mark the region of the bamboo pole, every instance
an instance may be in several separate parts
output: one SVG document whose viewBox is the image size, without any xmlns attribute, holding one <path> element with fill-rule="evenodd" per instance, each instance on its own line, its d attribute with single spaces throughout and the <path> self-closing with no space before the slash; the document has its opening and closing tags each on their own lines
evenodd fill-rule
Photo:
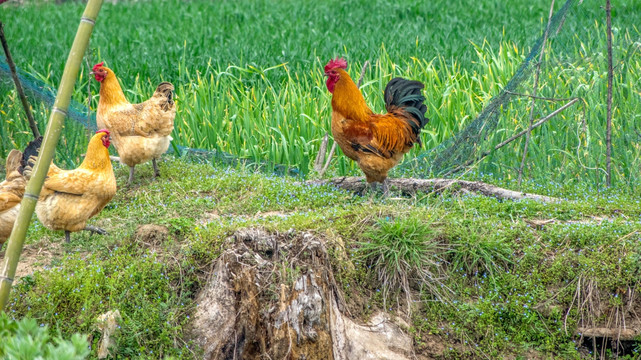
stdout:
<svg viewBox="0 0 641 360">
<path fill-rule="evenodd" d="M 88 76 L 87 89 L 88 100 L 87 101 L 87 123 L 86 132 L 88 141 L 90 141 L 93 135 L 92 127 L 90 127 L 91 121 L 91 105 L 92 101 L 91 82 L 92 82 L 91 75 L 92 71 L 91 62 L 91 49 L 87 48 L 87 53 L 85 58 L 85 62 L 87 67 Z"/>
<path fill-rule="evenodd" d="M 0 273 L 0 311 L 3 311 L 8 301 L 11 287 L 30 221 L 43 184 L 54 154 L 66 116 L 72 93 L 83 57 L 85 53 L 98 14 L 102 5 L 103 0 L 88 0 L 69 54 L 51 113 L 40 152 L 33 170 L 33 175 L 26 187 L 20 210 L 9 241 Z"/>
<path fill-rule="evenodd" d="M 612 45 L 611 14 L 611 4 L 610 0 L 606 0 L 606 9 L 607 43 L 608 72 L 607 77 L 608 84 L 607 93 L 607 103 L 606 126 L 606 183 L 607 187 L 611 187 L 611 164 L 612 144 L 611 140 L 612 126 L 612 92 L 613 80 Z"/>
<path fill-rule="evenodd" d="M 15 65 L 11 56 L 7 41 L 4 32 L 3 28 L 3 24 L 0 20 L 0 38 L 12 76 L 15 86 L 24 109 L 26 114 L 27 119 L 33 135 L 35 139 L 41 136 L 40 134 L 29 105 L 28 101 L 26 97 L 18 76 Z"/>
</svg>

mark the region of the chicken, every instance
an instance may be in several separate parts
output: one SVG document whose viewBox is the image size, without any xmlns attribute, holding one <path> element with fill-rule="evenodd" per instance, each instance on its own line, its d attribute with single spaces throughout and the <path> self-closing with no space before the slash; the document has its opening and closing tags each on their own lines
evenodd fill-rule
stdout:
<svg viewBox="0 0 641 360">
<path fill-rule="evenodd" d="M 106 206 L 116 193 L 116 181 L 108 150 L 110 143 L 110 132 L 104 129 L 96 132 L 89 142 L 85 158 L 80 166 L 73 170 L 62 170 L 52 163 L 47 174 L 36 208 L 37 217 L 43 225 L 52 230 L 64 230 L 66 243 L 70 241 L 70 232 L 86 230 L 105 235 L 106 231 L 97 227 L 86 225 L 88 219 L 96 215 Z M 31 157 L 24 171 L 25 177 L 30 178 L 35 158 Z"/>
<path fill-rule="evenodd" d="M 0 246 L 7 240 L 11 233 L 20 208 L 20 204 L 25 191 L 26 181 L 22 173 L 22 166 L 26 165 L 26 160 L 32 155 L 37 154 L 37 150 L 40 146 L 42 139 L 43 138 L 39 137 L 28 144 L 25 149 L 24 154 L 18 150 L 14 149 L 10 152 L 6 160 L 6 179 L 0 183 Z"/>
<path fill-rule="evenodd" d="M 13 149 L 8 155 L 6 163 L 6 179 L 0 185 L 0 247 L 8 238 L 12 232 L 13 226 L 20 208 L 20 204 L 24 193 L 26 182 L 23 176 L 18 171 L 22 154 L 19 150 Z"/>
<path fill-rule="evenodd" d="M 155 177 L 160 176 L 156 161 L 168 148 L 172 139 L 170 135 L 174 127 L 174 120 L 176 113 L 173 93 L 174 87 L 170 82 L 161 82 L 152 97 L 148 100 L 139 104 L 130 104 L 126 99 L 115 73 L 101 62 L 93 67 L 94 78 L 100 83 L 100 95 L 97 113 L 97 124 L 99 128 L 107 128 L 111 133 L 113 143 L 122 162 L 130 167 L 128 184 L 131 185 L 136 165 L 152 160 Z"/>
<path fill-rule="evenodd" d="M 427 108 L 423 102 L 426 98 L 420 93 L 424 86 L 421 82 L 395 78 L 388 83 L 384 92 L 387 114 L 374 114 L 367 105 L 357 86 L 346 71 L 348 63 L 341 57 L 329 61 L 324 70 L 327 77 L 326 86 L 332 96 L 331 104 L 332 108 L 331 130 L 335 140 L 345 155 L 356 162 L 365 175 L 367 183 L 374 189 L 376 181 L 382 183 L 384 194 L 388 191 L 386 179 L 388 173 L 417 142 L 421 146 L 420 132 L 429 120 L 425 115 Z"/>
</svg>

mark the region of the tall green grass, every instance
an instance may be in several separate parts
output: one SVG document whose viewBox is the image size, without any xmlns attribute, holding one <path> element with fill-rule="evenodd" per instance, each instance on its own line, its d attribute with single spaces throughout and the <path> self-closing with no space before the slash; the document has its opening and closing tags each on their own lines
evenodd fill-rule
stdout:
<svg viewBox="0 0 641 360">
<path fill-rule="evenodd" d="M 382 91 L 391 77 L 400 76 L 424 81 L 430 121 L 423 133 L 424 147 L 406 155 L 414 157 L 439 145 L 467 126 L 489 100 L 505 86 L 523 60 L 532 41 L 542 34 L 547 14 L 547 4 L 522 1 L 509 3 L 487 0 L 471 5 L 461 0 L 423 4 L 408 2 L 296 2 L 292 1 L 184 2 L 168 1 L 105 4 L 92 41 L 95 62 L 103 59 L 118 75 L 131 103 L 149 98 L 159 80 L 171 80 L 176 86 L 178 112 L 173 136 L 177 144 L 197 148 L 221 150 L 239 156 L 293 166 L 307 174 L 330 123 L 330 96 L 325 87 L 321 69 L 328 59 L 340 54 L 348 59 L 352 76 L 357 79 L 363 62 L 371 61 L 361 90 L 374 111 L 384 111 Z M 597 1 L 585 1 L 580 11 L 566 19 L 566 34 L 549 48 L 543 68 L 540 95 L 555 98 L 582 97 L 584 105 L 571 108 L 535 131 L 528 158 L 527 176 L 534 181 L 586 181 L 598 186 L 604 180 L 605 154 L 605 107 L 606 75 L 604 22 Z M 614 16 L 617 67 L 615 75 L 614 148 L 614 178 L 618 184 L 633 185 L 640 180 L 641 150 L 635 129 L 641 129 L 641 94 L 638 90 L 641 77 L 640 31 L 634 24 L 634 14 L 641 10 L 640 4 L 630 0 L 620 3 Z M 19 66 L 55 86 L 81 4 L 67 3 L 28 5 L 7 9 L 6 29 Z M 27 128 L 11 90 L 3 90 L 0 113 L 11 125 L 0 124 L 0 156 L 28 140 Z M 481 146 L 485 150 L 527 127 L 530 101 L 523 97 L 507 104 L 496 130 Z M 517 141 L 486 158 L 469 176 L 488 175 L 508 179 L 514 178 L 521 156 L 522 143 Z M 79 126 L 71 125 L 64 132 L 65 145 L 57 155 L 74 164 L 87 142 Z M 356 166 L 341 154 L 335 161 L 328 175 L 359 174 Z M 91 80 L 95 95 L 98 89 L 85 70 L 73 98 L 82 103 L 87 103 L 86 84 Z M 558 104 L 539 102 L 535 111 L 537 118 L 551 112 Z M 39 119 L 46 119 L 47 109 L 36 104 Z M 521 93 L 531 93 L 531 81 L 521 85 Z M 43 17 L 41 22 L 30 21 L 36 15 Z"/>
</svg>

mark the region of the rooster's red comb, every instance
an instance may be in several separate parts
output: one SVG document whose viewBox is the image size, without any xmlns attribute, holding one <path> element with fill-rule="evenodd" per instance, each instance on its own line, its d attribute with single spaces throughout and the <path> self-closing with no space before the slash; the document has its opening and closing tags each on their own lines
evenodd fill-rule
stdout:
<svg viewBox="0 0 641 360">
<path fill-rule="evenodd" d="M 110 135 L 110 131 L 106 129 L 102 129 L 97 131 L 96 130 L 96 134 L 101 133 L 107 133 L 105 134 Z"/>
<path fill-rule="evenodd" d="M 338 58 L 330 60 L 324 68 L 324 71 L 327 72 L 335 68 L 340 68 L 346 70 L 347 68 L 347 63 L 345 59 L 337 57 Z"/>
<path fill-rule="evenodd" d="M 104 61 L 99 63 L 95 65 L 94 64 L 92 71 L 96 72 L 99 68 L 103 67 L 104 63 Z"/>
</svg>

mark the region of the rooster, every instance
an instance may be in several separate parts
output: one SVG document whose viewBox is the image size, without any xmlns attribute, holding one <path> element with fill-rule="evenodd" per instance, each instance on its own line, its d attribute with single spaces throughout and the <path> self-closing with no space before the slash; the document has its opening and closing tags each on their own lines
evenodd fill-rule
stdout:
<svg viewBox="0 0 641 360">
<path fill-rule="evenodd" d="M 168 82 L 160 83 L 152 97 L 148 100 L 139 104 L 130 104 L 126 99 L 115 73 L 101 62 L 93 67 L 94 78 L 100 83 L 100 95 L 97 113 L 97 124 L 99 128 L 107 128 L 112 134 L 112 140 L 122 163 L 128 165 L 130 169 L 128 184 L 132 184 L 134 173 L 134 166 L 152 160 L 155 178 L 160 175 L 156 161 L 162 154 L 166 152 L 172 139 L 170 135 L 173 130 L 176 111 L 173 94 L 174 86 Z"/>
<path fill-rule="evenodd" d="M 52 230 L 64 230 L 66 243 L 70 242 L 70 232 L 86 230 L 104 235 L 106 231 L 97 227 L 86 225 L 88 219 L 96 215 L 106 206 L 116 193 L 116 182 L 108 150 L 110 143 L 110 132 L 105 129 L 96 132 L 89 142 L 85 158 L 80 166 L 73 170 L 62 170 L 52 163 L 49 169 L 36 206 L 36 213 L 38 218 L 43 225 Z M 31 157 L 24 170 L 25 177 L 30 179 L 35 157 Z"/>
<path fill-rule="evenodd" d="M 13 226 L 20 208 L 20 204 L 25 191 L 26 181 L 22 173 L 22 168 L 26 163 L 26 159 L 33 155 L 37 155 L 37 150 L 40 146 L 43 137 L 39 137 L 28 144 L 23 153 L 18 150 L 14 149 L 10 152 L 6 160 L 6 177 L 4 181 L 0 183 L 0 247 L 8 238 L 12 232 Z"/>
<path fill-rule="evenodd" d="M 421 146 L 420 132 L 429 120 L 425 115 L 427 108 L 423 102 L 426 98 L 420 93 L 424 86 L 421 82 L 395 78 L 388 83 L 384 92 L 384 97 L 387 114 L 375 114 L 367 105 L 357 86 L 346 71 L 348 63 L 342 58 L 337 58 L 329 61 L 324 68 L 327 88 L 332 95 L 331 105 L 332 111 L 331 129 L 335 140 L 345 155 L 356 162 L 365 175 L 367 183 L 375 190 L 375 182 L 383 183 L 383 191 L 387 195 L 388 187 L 386 180 L 388 173 L 417 142 Z"/>
</svg>

